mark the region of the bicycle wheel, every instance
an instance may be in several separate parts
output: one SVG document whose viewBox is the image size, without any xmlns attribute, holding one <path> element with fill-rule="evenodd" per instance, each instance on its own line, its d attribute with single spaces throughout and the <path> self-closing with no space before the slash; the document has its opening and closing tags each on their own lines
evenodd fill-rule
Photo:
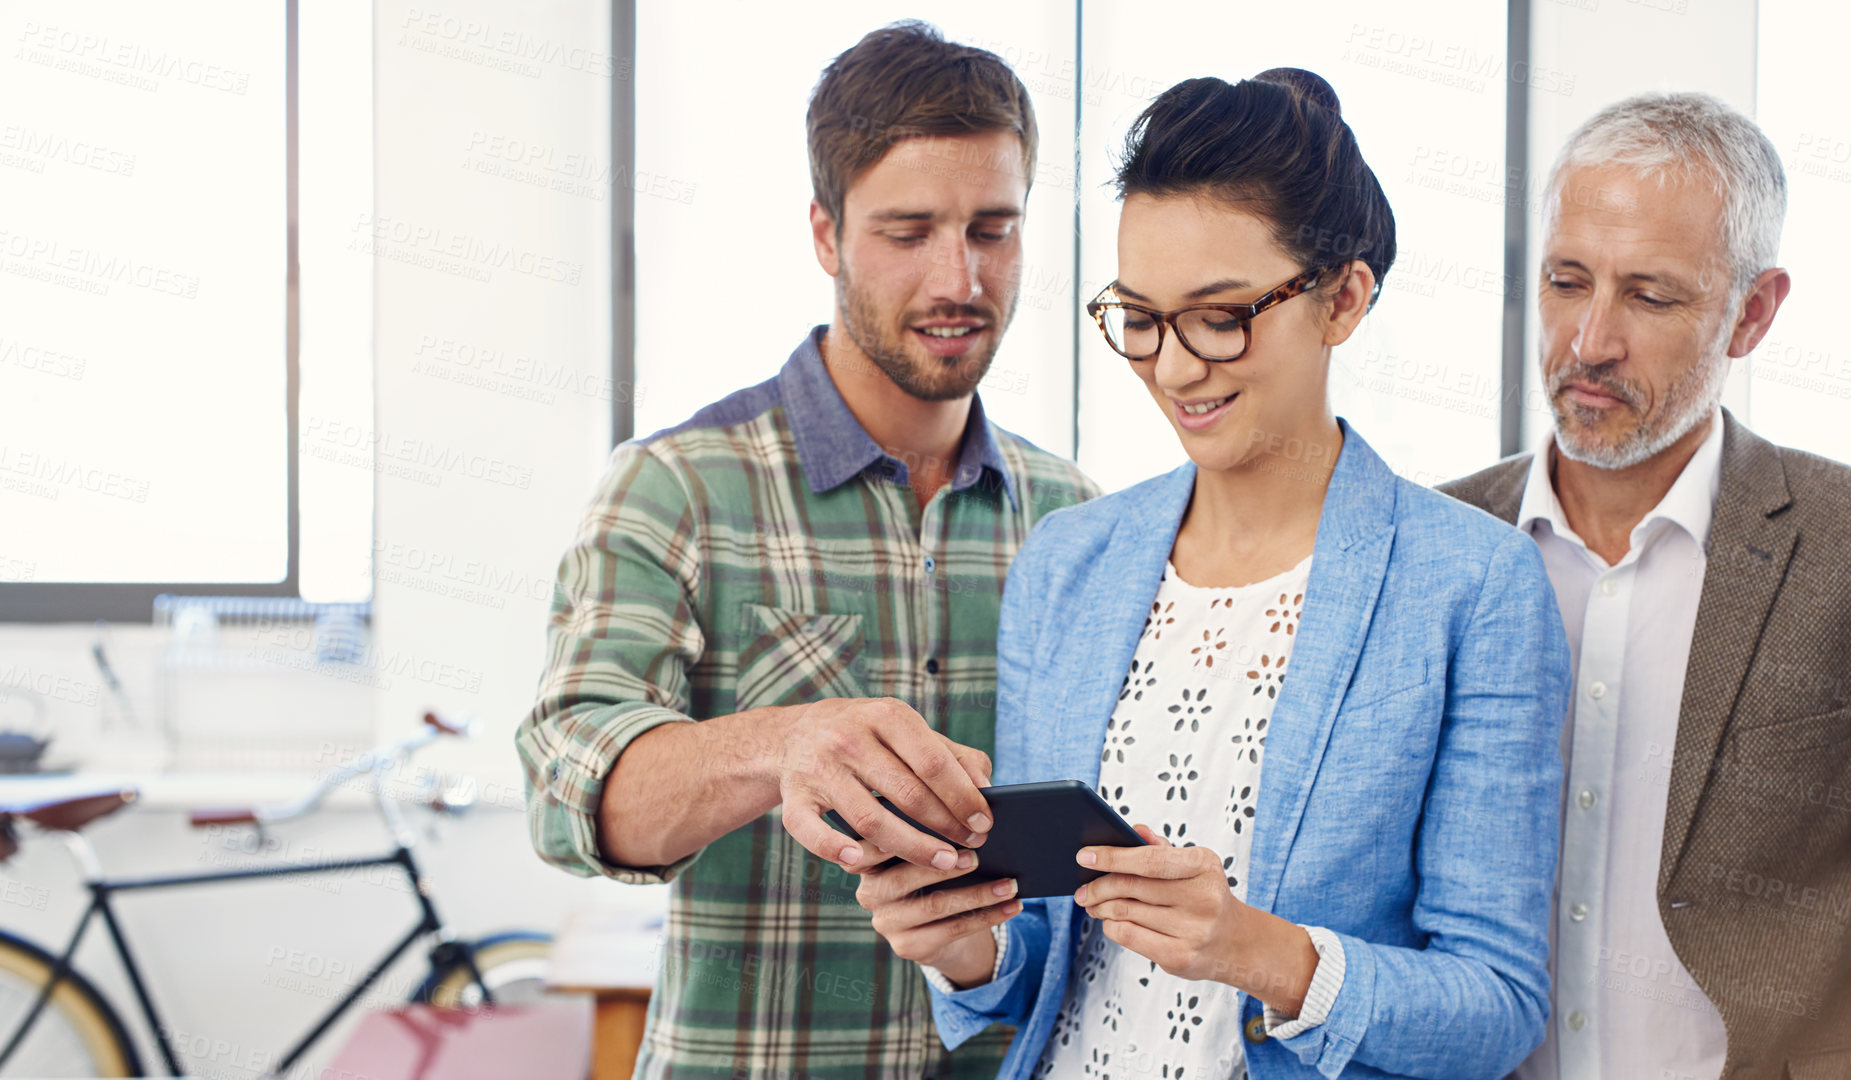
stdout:
<svg viewBox="0 0 1851 1080">
<path fill-rule="evenodd" d="M 0 1072 L 3 1077 L 134 1077 L 142 1075 L 138 1054 L 116 1012 L 89 982 L 74 971 L 68 972 L 22 1042 Z M 0 930 L 0 1047 L 10 1040 L 49 978 L 57 958 L 29 941 Z"/>
<path fill-rule="evenodd" d="M 544 994 L 550 959 L 551 939 L 549 935 L 532 932 L 508 932 L 487 937 L 474 944 L 475 961 L 498 1004 L 524 1004 L 539 1000 Z M 482 1003 L 482 994 L 467 966 L 458 961 L 430 974 L 411 1000 L 446 1008 L 474 1008 Z"/>
</svg>

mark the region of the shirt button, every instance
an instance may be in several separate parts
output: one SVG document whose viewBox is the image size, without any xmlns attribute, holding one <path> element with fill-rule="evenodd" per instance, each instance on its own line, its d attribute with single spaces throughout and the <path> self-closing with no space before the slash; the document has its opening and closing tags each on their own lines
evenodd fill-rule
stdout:
<svg viewBox="0 0 1851 1080">
<path fill-rule="evenodd" d="M 935 559 L 930 556 L 925 556 L 923 563 L 924 569 L 927 574 L 932 574 L 935 570 Z"/>
<path fill-rule="evenodd" d="M 558 782 L 560 778 L 562 770 L 561 764 L 557 759 L 550 764 L 548 771 L 549 779 L 554 782 Z"/>
<path fill-rule="evenodd" d="M 1607 688 L 1603 682 L 1596 681 L 1589 686 L 1587 691 L 1590 697 L 1595 700 L 1599 700 L 1605 697 Z"/>
<path fill-rule="evenodd" d="M 1244 1033 L 1247 1040 L 1252 1043 L 1259 1044 L 1266 1042 L 1269 1037 L 1265 1029 L 1263 1016 L 1257 1015 L 1249 1020 L 1244 1027 Z"/>
<path fill-rule="evenodd" d="M 1584 788 L 1577 797 L 1577 803 L 1580 808 L 1585 810 L 1590 809 L 1594 806 L 1597 800 L 1597 795 L 1591 790 Z"/>
<path fill-rule="evenodd" d="M 1582 1030 L 1586 1025 L 1588 1017 L 1582 1012 L 1577 1010 L 1568 1014 L 1566 1021 L 1568 1026 L 1571 1030 L 1578 1031 Z"/>
<path fill-rule="evenodd" d="M 1600 581 L 1600 589 L 1603 595 L 1610 597 L 1615 595 L 1618 590 L 1617 584 L 1611 577 Z"/>
<path fill-rule="evenodd" d="M 939 670 L 939 665 L 936 658 L 928 658 L 925 665 L 926 671 L 930 674 L 937 674 Z"/>
<path fill-rule="evenodd" d="M 1570 909 L 1570 917 L 1574 922 L 1584 922 L 1588 914 L 1588 906 L 1584 903 L 1574 903 Z"/>
</svg>

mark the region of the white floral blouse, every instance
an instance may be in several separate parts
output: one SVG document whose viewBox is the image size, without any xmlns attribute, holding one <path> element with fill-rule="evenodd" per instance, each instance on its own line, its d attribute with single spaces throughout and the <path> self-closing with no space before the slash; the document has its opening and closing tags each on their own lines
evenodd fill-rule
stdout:
<svg viewBox="0 0 1851 1080">
<path fill-rule="evenodd" d="M 1267 731 L 1292 653 L 1311 564 L 1310 558 L 1268 580 L 1233 588 L 1205 588 L 1185 583 L 1168 564 L 1108 725 L 1097 790 L 1128 822 L 1147 824 L 1177 846 L 1206 846 L 1220 854 L 1229 889 L 1243 899 Z M 1086 925 L 1061 1010 L 1034 1076 L 1176 1080 L 1246 1078 L 1238 991 L 1220 982 L 1183 980 L 1104 937 L 1097 922 L 1079 913 Z M 1297 1020 L 1266 1017 L 1269 1033 L 1285 1038 L 1322 1022 L 1341 984 L 1341 947 L 1329 933 L 1308 927 L 1321 954 L 1317 979 Z"/>
</svg>

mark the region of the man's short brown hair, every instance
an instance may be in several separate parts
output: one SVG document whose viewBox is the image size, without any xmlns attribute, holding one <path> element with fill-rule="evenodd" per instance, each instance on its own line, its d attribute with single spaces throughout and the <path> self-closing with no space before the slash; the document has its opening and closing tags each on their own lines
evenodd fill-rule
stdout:
<svg viewBox="0 0 1851 1080">
<path fill-rule="evenodd" d="M 865 170 L 879 161 L 893 144 L 908 137 L 973 134 L 1005 129 L 1022 138 L 1025 176 L 1032 184 L 1038 145 L 1038 132 L 1032 104 L 1025 87 L 1001 58 L 984 49 L 947 42 L 934 26 L 910 19 L 875 30 L 833 60 L 824 71 L 810 99 L 806 123 L 815 199 L 840 227 L 846 190 Z"/>
</svg>

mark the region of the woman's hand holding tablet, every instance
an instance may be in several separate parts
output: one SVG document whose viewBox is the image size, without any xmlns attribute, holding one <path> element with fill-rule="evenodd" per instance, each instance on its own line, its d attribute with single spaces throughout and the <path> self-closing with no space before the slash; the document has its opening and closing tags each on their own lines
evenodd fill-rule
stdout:
<svg viewBox="0 0 1851 1080">
<path fill-rule="evenodd" d="M 856 899 L 873 914 L 873 926 L 901 957 L 936 968 L 959 987 L 986 982 L 997 957 L 990 929 L 1020 912 L 1022 898 L 1068 895 L 1104 873 L 1075 861 L 1082 850 L 1144 845 L 1147 841 L 1084 783 L 1070 780 L 986 788 L 981 792 L 996 818 L 981 853 L 960 849 L 954 868 L 920 867 L 895 859 L 863 874 Z M 837 829 L 855 835 L 833 811 L 828 816 Z M 883 799 L 891 813 L 906 818 Z"/>
<path fill-rule="evenodd" d="M 971 881 L 969 875 L 978 862 L 971 850 L 959 851 L 959 865 L 951 870 L 915 866 L 897 859 L 862 875 L 856 900 L 872 914 L 872 927 L 887 941 L 897 956 L 936 968 L 956 985 L 965 988 L 987 982 L 995 965 L 996 945 L 990 929 L 1019 913 L 1022 907 L 1014 879 Z"/>
<path fill-rule="evenodd" d="M 1149 846 L 1132 852 L 1109 846 L 1088 847 L 1077 854 L 1077 862 L 1102 875 L 1078 888 L 1074 898 L 1110 940 L 1142 956 L 1178 979 L 1222 981 L 1259 999 L 1286 1017 L 1298 1015 L 1320 957 L 1306 929 L 1243 903 L 1228 886 L 1220 855 L 1203 846 L 1175 847 L 1145 826 L 1137 827 Z"/>
</svg>

